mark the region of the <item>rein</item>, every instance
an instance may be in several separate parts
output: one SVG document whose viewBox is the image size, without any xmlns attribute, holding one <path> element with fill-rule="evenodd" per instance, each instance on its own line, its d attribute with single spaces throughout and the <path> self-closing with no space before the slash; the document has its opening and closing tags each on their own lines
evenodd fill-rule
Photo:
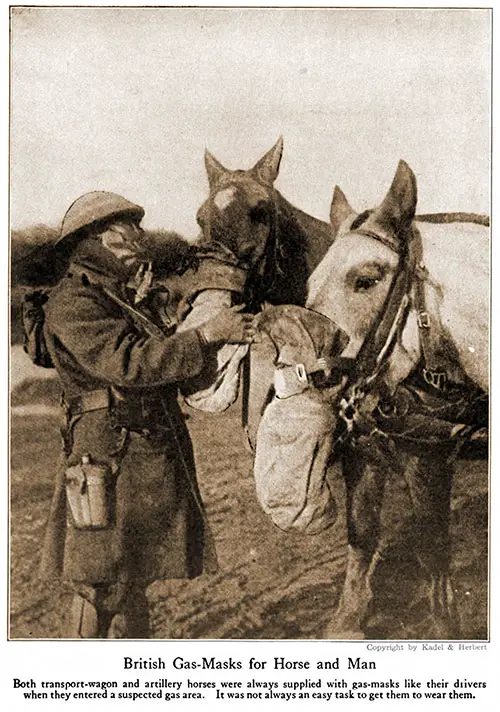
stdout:
<svg viewBox="0 0 500 712">
<path fill-rule="evenodd" d="M 455 222 L 464 222 L 478 224 L 486 227 L 490 227 L 490 217 L 487 215 L 473 213 L 459 212 L 454 212 L 450 213 L 434 213 L 415 215 L 414 220 L 431 223 L 440 224 L 449 224 Z"/>
<path fill-rule="evenodd" d="M 408 240 L 398 241 L 383 233 L 365 229 L 363 224 L 352 232 L 365 235 L 382 243 L 400 255 L 400 264 L 379 317 L 366 337 L 356 359 L 356 371 L 359 379 L 365 380 L 364 389 L 375 381 L 388 359 L 405 324 L 409 311 L 411 290 L 414 289 L 413 305 L 417 313 L 417 321 L 419 329 L 419 338 L 424 365 L 422 372 L 425 382 L 438 391 L 443 391 L 447 381 L 447 373 L 440 369 L 435 357 L 436 348 L 429 314 L 426 309 L 425 290 L 424 286 L 428 275 L 423 259 L 423 247 L 420 232 L 413 221 Z M 490 221 L 488 216 L 471 213 L 436 213 L 416 215 L 414 221 L 444 224 L 455 222 L 466 222 L 489 226 Z M 368 377 L 364 377 L 365 371 L 372 372 Z M 358 391 L 361 384 L 359 382 L 354 385 Z"/>
<path fill-rule="evenodd" d="M 444 391 L 447 380 L 447 373 L 440 369 L 435 359 L 435 346 L 429 315 L 426 309 L 424 284 L 428 274 L 423 259 L 423 249 L 421 235 L 413 221 L 409 240 L 398 241 L 383 233 L 365 229 L 363 224 L 352 232 L 365 235 L 380 242 L 400 255 L 400 265 L 391 285 L 381 314 L 366 337 L 355 361 L 356 381 L 347 389 L 348 397 L 343 399 L 343 415 L 344 419 L 352 410 L 353 414 L 368 391 L 373 387 L 388 361 L 406 322 L 409 312 L 411 301 L 410 291 L 414 289 L 413 305 L 416 309 L 420 344 L 424 364 L 422 374 L 426 383 L 438 391 Z M 466 222 L 489 226 L 490 221 L 488 216 L 471 213 L 437 213 L 417 215 L 413 220 L 438 224 L 448 224 L 454 222 Z M 348 417 L 348 428 L 353 426 Z"/>
<path fill-rule="evenodd" d="M 423 365 L 421 372 L 424 381 L 441 401 L 448 382 L 448 373 L 440 368 L 436 355 L 436 337 L 433 331 L 430 316 L 426 309 L 425 284 L 428 274 L 423 259 L 423 248 L 421 235 L 413 222 L 409 239 L 393 246 L 386 236 L 361 227 L 352 231 L 374 238 L 400 254 L 400 264 L 390 288 L 381 314 L 366 337 L 355 361 L 354 377 L 349 379 L 340 402 L 340 422 L 335 444 L 341 444 L 349 438 L 354 428 L 357 415 L 361 413 L 365 418 L 364 431 L 367 425 L 371 433 L 385 434 L 377 425 L 372 416 L 373 409 L 379 404 L 369 401 L 363 409 L 366 398 L 375 389 L 406 323 L 411 304 L 416 311 L 420 346 Z M 416 216 L 415 220 L 446 224 L 452 222 L 471 222 L 485 226 L 489 225 L 489 217 L 465 213 L 445 213 Z M 454 424 L 452 420 L 447 425 L 452 437 L 456 437 Z M 413 300 L 410 294 L 413 289 Z"/>
</svg>

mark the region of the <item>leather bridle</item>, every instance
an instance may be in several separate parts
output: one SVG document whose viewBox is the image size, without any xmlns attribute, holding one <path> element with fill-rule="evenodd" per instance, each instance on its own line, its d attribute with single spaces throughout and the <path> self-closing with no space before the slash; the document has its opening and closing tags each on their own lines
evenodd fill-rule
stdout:
<svg viewBox="0 0 500 712">
<path fill-rule="evenodd" d="M 366 336 L 354 361 L 354 365 L 340 400 L 339 414 L 344 425 L 343 440 L 353 431 L 356 418 L 367 396 L 380 388 L 396 344 L 400 341 L 412 304 L 411 293 L 417 271 L 417 260 L 422 251 L 420 234 L 415 226 L 410 225 L 406 236 L 399 236 L 397 241 L 381 233 L 359 227 L 352 232 L 377 240 L 399 254 L 399 264 L 382 308 Z"/>
<path fill-rule="evenodd" d="M 346 358 L 341 355 L 326 363 L 319 361 L 317 370 L 307 373 L 303 364 L 294 364 L 288 375 L 288 394 L 301 393 L 310 387 L 321 390 L 339 385 L 344 377 L 345 384 L 341 391 L 339 411 L 340 421 L 338 439 L 342 441 L 347 439 L 352 433 L 358 415 L 368 395 L 380 389 L 392 354 L 405 326 L 412 302 L 411 293 L 415 278 L 419 278 L 418 259 L 422 252 L 420 232 L 412 225 L 409 226 L 409 233 L 395 238 L 385 234 L 365 229 L 362 225 L 351 231 L 377 240 L 399 254 L 399 264 L 390 286 L 383 306 L 373 323 L 363 342 L 356 357 Z"/>
</svg>

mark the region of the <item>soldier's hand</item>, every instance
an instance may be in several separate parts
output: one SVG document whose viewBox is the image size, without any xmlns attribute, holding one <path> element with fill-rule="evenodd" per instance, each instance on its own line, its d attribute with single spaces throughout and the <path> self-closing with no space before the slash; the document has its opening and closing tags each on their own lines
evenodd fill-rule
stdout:
<svg viewBox="0 0 500 712">
<path fill-rule="evenodd" d="M 227 309 L 223 309 L 213 317 L 199 327 L 198 330 L 202 338 L 206 343 L 211 344 L 232 343 L 230 344 L 246 343 L 250 343 L 254 337 L 255 331 L 253 325 L 254 315 L 240 313 L 245 305 L 237 305 Z"/>
</svg>

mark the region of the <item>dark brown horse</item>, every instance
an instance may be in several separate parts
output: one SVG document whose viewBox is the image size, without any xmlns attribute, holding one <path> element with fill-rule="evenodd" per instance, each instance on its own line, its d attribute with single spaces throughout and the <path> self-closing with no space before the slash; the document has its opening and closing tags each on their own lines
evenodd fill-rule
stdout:
<svg viewBox="0 0 500 712">
<path fill-rule="evenodd" d="M 208 152 L 204 155 L 209 185 L 209 196 L 198 211 L 197 218 L 203 233 L 203 241 L 219 244 L 235 256 L 238 263 L 248 271 L 246 300 L 251 307 L 259 308 L 265 302 L 275 304 L 304 304 L 307 297 L 307 280 L 324 256 L 332 241 L 331 231 L 328 224 L 305 213 L 290 204 L 274 187 L 278 174 L 283 148 L 282 138 L 250 170 L 228 170 Z"/>
<path fill-rule="evenodd" d="M 269 304 L 287 304 L 304 305 L 307 298 L 309 278 L 326 253 L 333 240 L 330 225 L 301 211 L 286 200 L 273 186 L 278 176 L 284 141 L 280 138 L 276 143 L 252 168 L 245 170 L 232 170 L 225 168 L 208 150 L 204 156 L 209 186 L 209 196 L 198 211 L 197 218 L 202 231 L 199 247 L 217 255 L 217 259 L 242 270 L 244 274 L 244 290 L 240 297 L 251 311 L 257 312 Z M 253 407 L 247 410 L 249 434 L 252 440 L 272 383 L 273 367 L 268 343 L 252 347 L 251 378 L 244 380 L 250 392 L 245 394 L 244 401 L 253 403 Z M 237 347 L 225 347 L 218 354 L 220 375 L 229 369 L 233 385 L 220 397 L 220 393 L 214 398 L 213 388 L 190 397 L 189 404 L 202 410 L 221 411 L 237 398 L 238 386 L 234 365 L 245 355 L 245 350 Z M 182 328 L 188 328 L 198 322 L 207 307 L 206 303 L 189 314 Z M 250 365 L 248 359 L 244 367 L 248 375 Z M 197 290 L 197 274 L 194 273 L 193 282 Z M 212 294 L 214 300 L 225 298 Z"/>
</svg>

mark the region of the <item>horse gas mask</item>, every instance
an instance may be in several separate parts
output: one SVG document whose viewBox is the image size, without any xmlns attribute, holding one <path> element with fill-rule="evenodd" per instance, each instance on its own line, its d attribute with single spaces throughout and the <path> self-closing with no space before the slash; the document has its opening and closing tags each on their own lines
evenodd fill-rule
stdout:
<svg viewBox="0 0 500 712">
<path fill-rule="evenodd" d="M 256 454 L 254 468 L 257 496 L 262 507 L 278 527 L 285 530 L 298 530 L 315 535 L 336 522 L 337 508 L 326 478 L 329 460 L 332 451 L 336 416 L 332 406 L 343 383 L 343 377 L 335 378 L 338 356 L 344 349 L 348 340 L 345 334 L 329 319 L 309 310 L 294 306 L 281 306 L 268 308 L 257 318 L 257 327 L 269 336 L 276 348 L 275 371 L 275 396 L 266 408 L 258 428 Z M 319 381 L 323 383 L 322 389 L 313 384 Z"/>
</svg>

